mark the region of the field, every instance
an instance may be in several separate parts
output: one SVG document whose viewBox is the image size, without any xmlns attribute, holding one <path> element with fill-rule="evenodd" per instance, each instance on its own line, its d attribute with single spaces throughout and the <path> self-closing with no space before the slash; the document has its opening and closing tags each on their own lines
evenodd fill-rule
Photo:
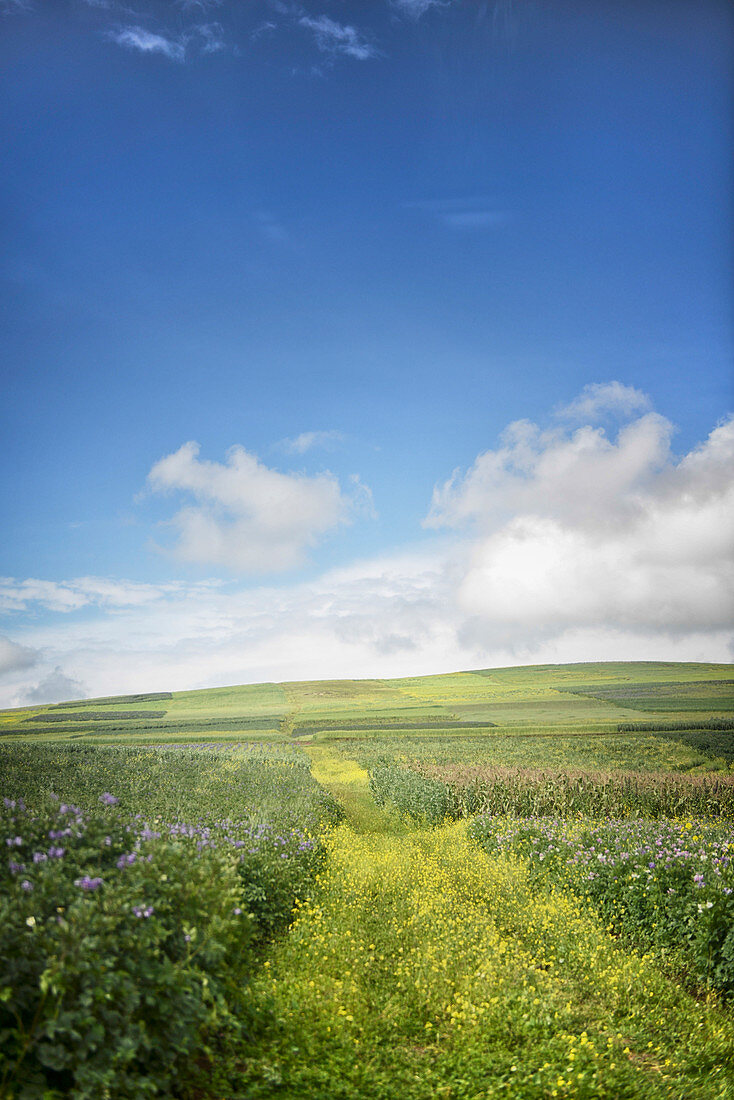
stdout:
<svg viewBox="0 0 734 1100">
<path fill-rule="evenodd" d="M 3 844 L 0 949 L 0 1098 L 175 1096 L 193 1099 L 291 1097 L 355 1100 L 359 1098 L 620 1097 L 734 1098 L 734 680 L 731 666 L 648 662 L 497 669 L 409 679 L 284 683 L 78 701 L 0 713 Z"/>
</svg>

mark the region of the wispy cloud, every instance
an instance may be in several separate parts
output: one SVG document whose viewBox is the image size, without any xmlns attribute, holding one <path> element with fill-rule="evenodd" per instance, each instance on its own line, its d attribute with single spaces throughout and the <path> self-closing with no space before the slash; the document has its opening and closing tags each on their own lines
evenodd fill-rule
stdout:
<svg viewBox="0 0 734 1100">
<path fill-rule="evenodd" d="M 60 582 L 31 578 L 21 580 L 10 577 L 0 578 L 0 612 L 10 614 L 37 608 L 58 613 L 70 613 L 94 606 L 114 612 L 137 607 L 178 596 L 184 598 L 191 596 L 201 588 L 208 590 L 217 582 L 209 581 L 187 586 L 181 582 L 168 582 L 155 584 L 90 576 Z"/>
<path fill-rule="evenodd" d="M 130 26 L 107 32 L 107 37 L 122 47 L 148 54 L 161 54 L 176 62 L 184 62 L 186 54 L 186 41 L 181 39 L 173 39 L 164 35 L 152 32 L 140 26 Z"/>
<path fill-rule="evenodd" d="M 33 10 L 33 5 L 31 0 L 0 0 L 0 14 L 7 15 L 29 12 Z"/>
<path fill-rule="evenodd" d="M 299 433 L 296 437 L 283 440 L 280 446 L 289 453 L 303 454 L 312 449 L 317 448 L 331 449 L 337 444 L 343 442 L 345 437 L 343 433 L 337 430 L 324 430 Z"/>
<path fill-rule="evenodd" d="M 573 401 L 556 409 L 555 414 L 558 418 L 594 423 L 601 417 L 610 414 L 627 417 L 636 413 L 648 411 L 651 407 L 650 398 L 638 388 L 614 381 L 607 383 L 588 383 Z"/>
<path fill-rule="evenodd" d="M 175 4 L 185 12 L 197 11 L 204 13 L 208 11 L 221 6 L 224 0 L 175 0 Z"/>
<path fill-rule="evenodd" d="M 405 208 L 420 211 L 432 217 L 447 227 L 458 230 L 489 229 L 500 227 L 508 222 L 510 216 L 487 196 L 470 196 L 444 199 L 431 199 L 406 203 Z"/>
<path fill-rule="evenodd" d="M 436 8 L 445 8 L 450 6 L 450 0 L 391 0 L 391 7 L 400 14 L 417 21 L 431 9 Z"/>
<path fill-rule="evenodd" d="M 298 24 L 312 32 L 318 49 L 323 53 L 332 57 L 339 54 L 363 61 L 378 57 L 378 52 L 354 26 L 341 24 L 324 15 L 315 18 L 302 14 L 298 19 Z"/>
<path fill-rule="evenodd" d="M 201 40 L 200 47 L 201 52 L 205 54 L 210 54 L 220 52 L 226 49 L 226 43 L 223 26 L 217 22 L 199 24 L 192 27 L 191 34 L 199 36 Z"/>
<path fill-rule="evenodd" d="M 119 27 L 107 32 L 107 37 L 122 47 L 148 54 L 159 54 L 179 63 L 185 62 L 190 48 L 197 47 L 200 54 L 214 54 L 226 49 L 224 30 L 219 22 L 210 22 L 191 25 L 178 35 L 174 37 L 169 34 L 153 32 L 139 25 Z"/>
</svg>

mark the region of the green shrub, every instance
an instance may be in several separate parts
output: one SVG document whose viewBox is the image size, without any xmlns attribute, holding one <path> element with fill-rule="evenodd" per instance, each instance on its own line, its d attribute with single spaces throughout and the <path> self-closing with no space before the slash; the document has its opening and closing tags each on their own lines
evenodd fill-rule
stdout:
<svg viewBox="0 0 734 1100">
<path fill-rule="evenodd" d="M 0 905 L 0 1093 L 9 1097 L 140 1097 L 172 1093 L 191 1075 L 190 1053 L 206 1046 L 207 1032 L 240 1030 L 247 1015 L 244 991 L 253 956 L 258 923 L 245 904 L 246 891 L 235 849 L 200 847 L 193 838 L 166 838 L 144 831 L 136 838 L 128 823 L 111 808 L 87 817 L 64 804 L 35 814 L 11 803 L 2 814 L 2 841 L 11 858 L 0 869 L 3 890 Z"/>
</svg>

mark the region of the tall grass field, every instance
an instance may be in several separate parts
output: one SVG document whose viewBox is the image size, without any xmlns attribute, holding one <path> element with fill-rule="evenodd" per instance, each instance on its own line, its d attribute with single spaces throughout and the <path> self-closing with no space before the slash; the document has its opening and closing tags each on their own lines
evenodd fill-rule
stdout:
<svg viewBox="0 0 734 1100">
<path fill-rule="evenodd" d="M 734 669 L 729 665 L 648 662 L 502 668 L 414 678 L 268 684 L 80 700 L 0 712 L 0 1097 L 7 1100 L 164 1097 L 198 1100 L 410 1098 L 734 1098 Z"/>
</svg>

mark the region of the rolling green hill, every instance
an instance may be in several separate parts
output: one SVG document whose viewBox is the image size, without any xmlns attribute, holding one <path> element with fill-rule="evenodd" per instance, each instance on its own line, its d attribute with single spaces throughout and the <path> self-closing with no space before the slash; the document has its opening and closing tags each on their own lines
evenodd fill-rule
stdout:
<svg viewBox="0 0 734 1100">
<path fill-rule="evenodd" d="M 589 766 L 697 768 L 714 759 L 729 763 L 734 755 L 734 713 L 734 678 L 731 665 L 640 662 L 511 667 L 396 679 L 332 680 L 258 684 L 169 693 L 164 692 L 92 699 L 0 712 L 0 740 L 15 740 L 155 743 L 159 742 L 332 740 L 370 743 L 393 755 L 402 745 L 440 751 L 441 758 L 516 763 L 529 757 L 532 763 L 579 765 L 586 758 Z"/>
</svg>

